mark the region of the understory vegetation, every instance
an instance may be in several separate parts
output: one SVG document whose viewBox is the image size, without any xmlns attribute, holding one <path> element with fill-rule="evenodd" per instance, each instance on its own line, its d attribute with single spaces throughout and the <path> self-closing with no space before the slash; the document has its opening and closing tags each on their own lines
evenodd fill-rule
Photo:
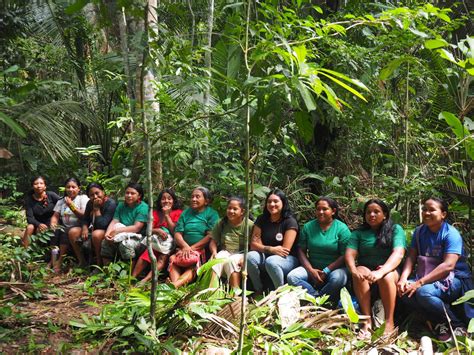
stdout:
<svg viewBox="0 0 474 355">
<path fill-rule="evenodd" d="M 420 221 L 421 201 L 430 195 L 442 196 L 450 202 L 451 221 L 462 233 L 466 247 L 474 256 L 472 232 L 474 137 L 474 68 L 473 5 L 466 1 L 318 1 L 296 0 L 274 1 L 192 1 L 6 0 L 0 6 L 0 344 L 13 344 L 13 352 L 88 350 L 146 352 L 210 351 L 210 347 L 236 350 L 239 330 L 240 299 L 223 286 L 211 285 L 206 268 L 202 269 L 198 282 L 178 290 L 159 283 L 157 292 L 156 325 L 150 321 L 150 290 L 135 284 L 128 264 L 113 264 L 91 276 L 89 271 L 73 268 L 61 278 L 51 275 L 43 261 L 47 233 L 36 236 L 28 250 L 20 246 L 20 237 L 26 221 L 21 205 L 31 177 L 40 174 L 48 178 L 48 190 L 58 191 L 67 177 L 74 176 L 85 182 L 101 182 L 112 197 L 120 199 L 128 181 L 140 181 L 153 199 L 163 187 L 172 187 L 182 199 L 197 185 L 207 186 L 215 195 L 213 207 L 223 215 L 229 194 L 248 194 L 251 214 L 258 216 L 266 193 L 277 186 L 285 191 L 301 225 L 312 218 L 316 196 L 327 195 L 341 203 L 340 217 L 353 229 L 360 224 L 360 210 L 367 198 L 378 197 L 389 203 L 394 221 L 403 225 L 408 235 Z M 344 313 L 326 309 L 323 299 L 314 299 L 287 285 L 248 307 L 243 352 L 318 353 L 366 351 L 374 347 L 389 352 L 404 353 L 418 348 L 418 342 L 403 329 L 391 338 L 382 338 L 383 328 L 378 328 L 371 341 L 357 340 L 352 302 L 346 299 Z M 299 319 L 288 326 L 279 304 L 290 297 L 303 301 Z M 472 340 L 467 338 L 454 345 L 436 344 L 439 351 L 472 349 Z M 407 319 L 403 323 L 407 330 L 417 320 Z"/>
</svg>

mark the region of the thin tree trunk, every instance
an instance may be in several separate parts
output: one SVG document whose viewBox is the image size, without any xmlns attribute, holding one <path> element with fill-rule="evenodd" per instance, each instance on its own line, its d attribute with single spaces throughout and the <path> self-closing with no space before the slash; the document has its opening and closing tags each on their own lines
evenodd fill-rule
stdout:
<svg viewBox="0 0 474 355">
<path fill-rule="evenodd" d="M 153 77 L 151 73 L 146 71 L 146 62 L 148 55 L 148 13 L 149 9 L 148 4 L 145 6 L 144 27 L 142 65 L 141 64 L 140 86 L 140 100 L 141 116 L 143 124 L 144 140 L 145 157 L 147 189 L 147 196 L 149 205 L 147 231 L 146 235 L 147 243 L 147 248 L 151 262 L 152 278 L 152 285 L 150 297 L 150 316 L 152 328 L 154 331 L 156 328 L 156 320 L 155 316 L 156 312 L 156 290 L 157 286 L 156 263 L 156 258 L 153 252 L 151 240 L 152 235 L 153 211 L 153 191 L 152 176 L 151 153 L 151 141 L 148 128 L 148 121 L 146 104 L 145 99 L 148 96 L 145 88 L 150 86 L 149 80 Z"/>
<path fill-rule="evenodd" d="M 129 53 L 128 41 L 127 26 L 127 21 L 125 11 L 123 7 L 119 11 L 118 18 L 120 37 L 120 45 L 123 59 L 124 69 L 125 74 L 127 81 L 126 89 L 127 97 L 129 101 L 130 109 L 130 113 L 133 118 L 135 110 L 135 96 L 133 86 L 133 81 L 130 68 Z M 131 121 L 128 127 L 129 132 L 133 132 L 133 124 Z M 139 100 L 142 101 L 142 96 Z"/>
<path fill-rule="evenodd" d="M 239 338 L 237 354 L 242 354 L 244 340 L 246 317 L 246 311 L 247 299 L 246 294 L 247 276 L 247 262 L 249 239 L 248 223 L 250 212 L 250 192 L 251 188 L 250 173 L 251 166 L 250 155 L 250 118 L 249 89 L 247 89 L 246 98 L 246 111 L 245 134 L 245 197 L 246 203 L 244 237 L 245 241 L 244 257 L 242 271 L 242 294 L 241 313 Z M 244 58 L 247 71 L 247 78 L 251 77 L 251 71 L 248 60 L 249 42 L 249 27 L 251 7 L 251 1 L 247 2 L 246 24 Z"/>
</svg>

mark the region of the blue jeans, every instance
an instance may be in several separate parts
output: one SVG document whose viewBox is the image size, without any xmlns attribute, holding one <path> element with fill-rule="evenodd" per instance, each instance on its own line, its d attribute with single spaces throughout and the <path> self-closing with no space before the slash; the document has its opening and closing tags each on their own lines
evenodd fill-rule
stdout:
<svg viewBox="0 0 474 355">
<path fill-rule="evenodd" d="M 400 300 L 412 310 L 416 309 L 426 313 L 428 319 L 437 323 L 447 322 L 445 314 L 444 307 L 446 308 L 446 312 L 451 320 L 453 328 L 465 326 L 456 314 L 451 309 L 450 304 L 461 296 L 461 280 L 454 278 L 451 285 L 447 291 L 442 290 L 432 283 L 423 285 L 422 287 L 418 288 L 415 294 L 411 297 L 404 295 Z"/>
<path fill-rule="evenodd" d="M 348 280 L 348 273 L 346 268 L 339 268 L 334 270 L 327 276 L 326 283 L 317 290 L 309 281 L 309 275 L 307 271 L 304 267 L 300 266 L 289 273 L 287 277 L 289 285 L 300 286 L 308 291 L 307 292 L 314 297 L 325 294 L 329 295 L 330 302 L 337 304 L 340 296 L 340 291 L 346 284 Z"/>
<path fill-rule="evenodd" d="M 263 288 L 260 274 L 262 269 L 265 268 L 273 283 L 275 289 L 285 284 L 285 278 L 288 273 L 299 265 L 299 262 L 297 258 L 291 255 L 283 257 L 276 255 L 267 256 L 263 253 L 255 251 L 249 251 L 247 258 L 247 262 L 248 274 L 251 281 L 256 292 L 262 292 Z"/>
</svg>

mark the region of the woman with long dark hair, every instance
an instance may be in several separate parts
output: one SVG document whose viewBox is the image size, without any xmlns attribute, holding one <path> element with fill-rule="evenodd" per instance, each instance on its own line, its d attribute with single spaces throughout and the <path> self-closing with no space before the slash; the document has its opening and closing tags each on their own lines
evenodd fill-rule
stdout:
<svg viewBox="0 0 474 355">
<path fill-rule="evenodd" d="M 57 202 L 54 208 L 54 213 L 51 219 L 51 227 L 55 232 L 55 236 L 57 239 L 54 243 L 59 243 L 59 257 L 53 266 L 55 272 L 59 273 L 61 271 L 62 259 L 67 252 L 71 243 L 75 242 L 80 237 L 82 229 L 81 224 L 81 219 L 83 218 L 87 203 L 89 200 L 88 196 L 81 194 L 81 185 L 78 179 L 72 177 L 65 180 L 65 190 L 64 197 Z M 56 226 L 61 225 L 62 229 Z"/>
<path fill-rule="evenodd" d="M 274 189 L 267 194 L 265 201 L 264 210 L 262 215 L 258 217 L 254 224 L 250 246 L 251 251 L 248 253 L 247 262 L 249 277 L 252 283 L 254 290 L 257 295 L 263 292 L 263 286 L 261 278 L 261 270 L 265 269 L 270 277 L 275 289 L 285 284 L 285 280 L 288 273 L 299 265 L 296 251 L 298 228 L 298 224 L 291 211 L 288 200 L 284 192 L 279 189 Z"/>
<path fill-rule="evenodd" d="M 100 183 L 92 182 L 86 187 L 86 192 L 90 199 L 86 206 L 86 208 L 82 222 L 82 241 L 86 241 L 89 237 L 90 232 L 91 240 L 96 258 L 96 264 L 100 266 L 102 265 L 101 251 L 101 244 L 108 226 L 113 218 L 116 207 L 116 204 L 114 200 L 107 196 L 104 188 Z M 84 262 L 82 254 L 78 244 L 72 242 L 72 245 L 77 257 Z"/>
<path fill-rule="evenodd" d="M 340 289 L 346 285 L 348 279 L 347 270 L 344 266 L 344 255 L 347 243 L 350 238 L 351 233 L 347 225 L 338 219 L 338 215 L 339 207 L 336 201 L 328 197 L 321 197 L 315 202 L 316 218 L 310 221 L 303 226 L 300 234 L 299 241 L 298 256 L 301 266 L 291 271 L 288 275 L 288 284 L 296 286 L 300 286 L 307 290 L 310 295 L 317 296 L 326 294 L 330 296 L 330 300 L 334 306 L 338 304 Z"/>
<path fill-rule="evenodd" d="M 152 232 L 155 237 L 165 241 L 173 235 L 176 224 L 177 223 L 182 212 L 181 203 L 173 190 L 169 189 L 164 189 L 159 194 L 157 200 L 157 209 L 153 211 L 153 223 Z M 158 272 L 164 270 L 167 264 L 169 256 L 174 249 L 168 248 L 167 247 L 166 254 L 163 249 L 161 252 L 154 250 L 153 251 L 157 261 L 156 267 Z M 148 250 L 145 250 L 137 261 L 132 274 L 133 277 L 138 277 L 145 267 L 151 262 Z M 150 280 L 152 276 L 151 270 L 142 281 L 143 282 Z"/>
<path fill-rule="evenodd" d="M 397 292 L 396 286 L 399 278 L 397 268 L 402 260 L 405 252 L 406 242 L 405 232 L 401 226 L 393 223 L 390 217 L 390 208 L 380 199 L 371 199 L 364 204 L 363 225 L 353 232 L 347 246 L 345 257 L 346 265 L 351 273 L 355 293 L 359 303 L 362 314 L 369 316 L 369 320 L 362 325 L 359 336 L 363 338 L 368 338 L 372 327 L 371 312 L 371 287 L 377 285 L 385 312 L 385 333 L 390 334 L 394 329 L 394 314 Z"/>
</svg>

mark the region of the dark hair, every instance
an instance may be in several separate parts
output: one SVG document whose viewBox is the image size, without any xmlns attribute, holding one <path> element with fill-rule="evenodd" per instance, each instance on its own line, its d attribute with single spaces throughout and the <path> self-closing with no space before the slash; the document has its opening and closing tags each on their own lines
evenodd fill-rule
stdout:
<svg viewBox="0 0 474 355">
<path fill-rule="evenodd" d="M 439 204 L 440 208 L 442 212 L 446 212 L 446 219 L 448 218 L 449 214 L 449 207 L 448 203 L 444 200 L 440 198 L 436 197 L 429 197 L 431 198 L 427 198 L 423 203 L 423 205 L 429 200 L 431 200 Z"/>
<path fill-rule="evenodd" d="M 275 188 L 268 193 L 266 197 L 265 202 L 263 214 L 264 218 L 270 220 L 270 214 L 267 208 L 267 204 L 268 200 L 271 195 L 275 195 L 279 197 L 281 200 L 283 205 L 281 213 L 281 218 L 284 219 L 288 218 L 288 217 L 292 216 L 292 212 L 290 208 L 288 200 L 285 194 L 281 189 Z"/>
<path fill-rule="evenodd" d="M 334 210 L 335 210 L 335 212 L 333 216 L 333 219 L 340 219 L 339 216 L 339 208 L 338 204 L 334 199 L 324 196 L 319 198 L 318 198 L 315 203 L 315 206 L 317 206 L 319 202 L 323 201 L 327 202 L 330 208 Z"/>
<path fill-rule="evenodd" d="M 164 193 L 168 193 L 172 198 L 173 199 L 172 210 L 180 209 L 181 207 L 181 203 L 173 190 L 168 188 L 164 188 L 159 194 L 157 198 L 157 210 L 159 211 L 162 209 L 161 200 L 164 194 Z"/>
<path fill-rule="evenodd" d="M 105 193 L 105 190 L 102 184 L 96 182 L 92 182 L 88 184 L 86 188 L 86 194 L 89 195 L 90 190 L 93 188 L 97 188 L 101 190 Z"/>
<path fill-rule="evenodd" d="M 46 185 L 46 179 L 41 175 L 40 175 L 33 177 L 30 181 L 30 185 L 33 186 L 34 182 L 39 179 L 42 179 Z"/>
<path fill-rule="evenodd" d="M 137 183 L 133 182 L 129 182 L 125 188 L 125 190 L 129 188 L 135 189 L 139 194 L 141 200 L 142 198 L 143 200 L 144 192 L 144 191 L 141 185 Z"/>
<path fill-rule="evenodd" d="M 198 190 L 202 192 L 203 196 L 208 203 L 211 203 L 212 201 L 212 194 L 208 188 L 202 186 L 198 186 L 193 189 L 193 191 L 196 190 Z"/>
<path fill-rule="evenodd" d="M 39 175 L 34 177 L 30 180 L 30 184 L 31 188 L 26 194 L 32 196 L 34 194 L 34 190 L 33 186 L 35 181 L 39 179 L 42 179 L 44 181 L 45 185 L 47 185 L 46 180 L 43 176 Z"/>
<path fill-rule="evenodd" d="M 377 239 L 376 244 L 377 247 L 388 248 L 392 248 L 393 234 L 393 230 L 394 224 L 390 217 L 390 210 L 386 203 L 379 199 L 370 199 L 365 203 L 363 211 L 363 217 L 364 221 L 360 229 L 371 229 L 370 225 L 366 222 L 366 213 L 367 209 L 370 204 L 377 204 L 382 210 L 384 214 L 385 218 L 376 234 Z"/>
<path fill-rule="evenodd" d="M 81 194 L 81 184 L 79 180 L 77 178 L 73 177 L 69 177 L 64 183 L 64 185 L 65 187 L 68 183 L 73 182 L 79 187 L 79 194 Z M 67 194 L 65 189 L 64 194 L 65 197 Z"/>
</svg>

